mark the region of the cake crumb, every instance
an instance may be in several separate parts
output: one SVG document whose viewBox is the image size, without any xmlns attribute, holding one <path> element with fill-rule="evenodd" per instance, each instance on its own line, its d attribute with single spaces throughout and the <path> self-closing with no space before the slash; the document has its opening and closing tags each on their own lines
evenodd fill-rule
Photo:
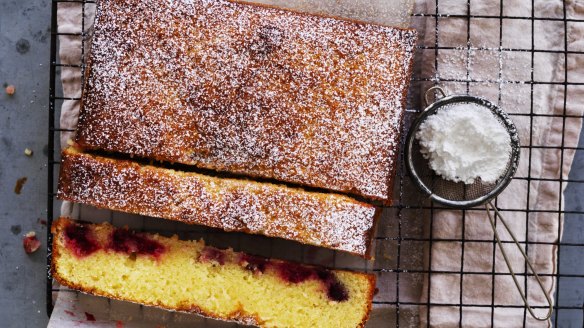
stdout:
<svg viewBox="0 0 584 328">
<path fill-rule="evenodd" d="M 15 91 L 15 87 L 13 85 L 9 85 L 5 87 L 5 91 L 7 95 L 11 96 L 14 95 Z"/>
<path fill-rule="evenodd" d="M 33 151 L 31 149 L 27 148 L 24 150 L 24 154 L 29 157 L 31 157 L 33 155 Z"/>
<path fill-rule="evenodd" d="M 14 193 L 19 195 L 20 194 L 21 194 L 22 189 L 27 180 L 27 177 L 22 177 L 18 179 L 17 180 L 14 189 Z"/>
<path fill-rule="evenodd" d="M 41 244 L 39 240 L 37 239 L 36 234 L 34 231 L 30 231 L 24 236 L 23 241 L 23 246 L 26 253 L 29 254 L 36 252 L 40 247 Z"/>
</svg>

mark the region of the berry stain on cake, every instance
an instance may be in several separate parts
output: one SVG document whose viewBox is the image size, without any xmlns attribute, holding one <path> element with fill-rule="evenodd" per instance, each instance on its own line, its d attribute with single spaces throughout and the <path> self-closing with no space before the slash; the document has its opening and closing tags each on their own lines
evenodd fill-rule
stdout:
<svg viewBox="0 0 584 328">
<path fill-rule="evenodd" d="M 127 229 L 115 229 L 112 233 L 110 241 L 109 248 L 117 252 L 121 252 L 130 254 L 147 255 L 153 256 L 157 258 L 163 254 L 165 249 L 163 245 L 153 240 L 135 233 Z"/>
<path fill-rule="evenodd" d="M 333 273 L 325 269 L 312 267 L 290 262 L 274 261 L 257 256 L 242 253 L 236 262 L 246 270 L 250 271 L 255 274 L 262 274 L 268 270 L 272 270 L 277 273 L 277 276 L 284 281 L 291 284 L 298 284 L 310 280 L 316 280 L 320 282 L 326 291 L 327 296 L 331 301 L 342 302 L 348 300 L 349 296 L 347 289 L 337 278 Z M 223 265 L 225 264 L 228 257 L 226 251 L 207 246 L 203 248 L 199 257 L 199 261 Z"/>
<path fill-rule="evenodd" d="M 155 241 L 125 229 L 113 229 L 108 239 L 108 243 L 103 245 L 99 243 L 94 235 L 94 231 L 88 226 L 80 224 L 70 224 L 65 229 L 65 239 L 67 247 L 72 250 L 77 257 L 85 257 L 90 255 L 101 249 L 125 253 L 130 255 L 134 254 L 139 255 L 149 255 L 158 258 L 163 254 L 165 249 L 163 245 Z"/>
<path fill-rule="evenodd" d="M 256 256 L 254 256 L 242 253 L 238 262 L 240 266 L 244 267 L 245 269 L 250 271 L 254 273 L 264 273 L 268 262 L 268 259 Z"/>
<path fill-rule="evenodd" d="M 340 302 L 348 300 L 349 297 L 348 292 L 344 285 L 339 281 L 333 273 L 327 270 L 318 268 L 308 267 L 293 263 L 277 262 L 279 263 L 274 263 L 280 277 L 286 281 L 292 283 L 300 283 L 312 279 L 320 281 L 325 287 L 328 298 L 333 301 Z"/>
<path fill-rule="evenodd" d="M 212 247 L 208 247 L 208 246 L 203 248 L 199 257 L 199 261 L 203 262 L 207 262 L 216 263 L 220 265 L 226 264 L 225 263 L 225 253 L 219 249 Z"/>
<path fill-rule="evenodd" d="M 93 231 L 88 226 L 77 224 L 69 224 L 65 229 L 65 238 L 67 247 L 72 250 L 74 254 L 78 257 L 85 257 L 90 255 L 95 252 L 101 248 L 93 235 Z"/>
</svg>

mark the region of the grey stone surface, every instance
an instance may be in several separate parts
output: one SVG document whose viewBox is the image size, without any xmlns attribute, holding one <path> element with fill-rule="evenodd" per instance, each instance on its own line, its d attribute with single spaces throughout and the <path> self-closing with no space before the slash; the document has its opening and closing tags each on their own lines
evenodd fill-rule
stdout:
<svg viewBox="0 0 584 328">
<path fill-rule="evenodd" d="M 574 307 L 574 309 L 567 309 L 559 310 L 558 314 L 556 327 L 584 327 L 584 278 L 564 277 L 560 279 L 558 286 L 558 304 L 565 307 Z M 581 182 L 572 182 L 567 185 L 565 193 L 565 210 L 568 212 L 582 212 L 584 209 L 584 151 L 579 150 L 576 154 L 569 177 L 570 180 L 583 181 Z M 559 266 L 559 273 L 563 275 L 580 275 L 584 274 L 584 247 L 580 246 L 561 246 L 559 252 L 560 265 Z M 584 241 L 584 214 L 565 213 L 564 228 L 562 242 L 568 244 L 582 244 Z M 580 138 L 579 147 L 584 146 L 584 132 Z"/>
<path fill-rule="evenodd" d="M 0 5 L 0 96 L 0 223 L 0 309 L 0 327 L 45 327 L 48 320 L 45 309 L 45 267 L 46 227 L 38 221 L 45 218 L 46 202 L 46 159 L 48 94 L 49 90 L 50 0 L 33 1 L 11 0 L 1 0 Z M 27 255 L 22 248 L 22 236 L 29 231 L 36 231 L 42 243 L 41 249 L 32 255 Z M 13 193 L 16 180 L 21 177 L 27 177 L 27 181 L 23 187 L 20 195 Z M 15 85 L 16 93 L 12 96 L 5 95 L 4 83 Z M 24 155 L 24 148 L 29 148 L 35 152 L 31 158 Z"/>
</svg>

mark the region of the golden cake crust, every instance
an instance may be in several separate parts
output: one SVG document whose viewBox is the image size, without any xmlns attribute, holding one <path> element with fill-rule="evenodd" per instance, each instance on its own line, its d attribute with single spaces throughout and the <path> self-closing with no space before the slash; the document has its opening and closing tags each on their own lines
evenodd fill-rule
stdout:
<svg viewBox="0 0 584 328">
<path fill-rule="evenodd" d="M 67 225 L 74 224 L 75 220 L 65 217 L 60 217 L 52 223 L 51 232 L 53 236 L 51 262 L 51 275 L 59 284 L 88 294 L 106 297 L 123 301 L 127 301 L 139 304 L 161 308 L 167 310 L 198 314 L 205 317 L 226 321 L 232 321 L 247 325 L 263 326 L 263 322 L 258 316 L 247 313 L 241 307 L 237 310 L 225 316 L 217 313 L 206 311 L 193 304 L 186 304 L 175 307 L 169 307 L 152 302 L 145 302 L 142 300 L 131 300 L 119 297 L 115 295 L 71 281 L 66 275 L 62 275 L 59 266 L 61 255 L 61 250 L 65 249 L 63 232 Z M 364 327 L 370 315 L 372 300 L 376 292 L 376 279 L 375 275 L 350 271 L 354 274 L 359 275 L 368 280 L 369 289 L 367 294 L 368 304 L 363 318 L 357 327 Z M 110 228 L 107 222 L 96 226 L 101 227 Z M 338 271 L 346 271 L 344 270 L 335 270 Z"/>
<path fill-rule="evenodd" d="M 113 159 L 79 152 L 73 148 L 63 150 L 57 198 L 125 212 L 158 217 L 232 231 L 236 231 L 282 238 L 347 252 L 370 259 L 375 225 L 382 209 L 357 201 L 347 196 L 327 193 L 308 192 L 302 189 L 238 179 L 214 177 L 196 173 L 187 173 L 146 165 L 141 165 L 133 161 Z"/>
<path fill-rule="evenodd" d="M 77 140 L 82 147 L 110 151 L 281 181 L 351 193 L 390 204 L 402 121 L 416 35 L 414 31 L 300 13 L 269 7 L 219 0 L 168 1 L 103 0 L 99 3 L 83 93 Z"/>
</svg>

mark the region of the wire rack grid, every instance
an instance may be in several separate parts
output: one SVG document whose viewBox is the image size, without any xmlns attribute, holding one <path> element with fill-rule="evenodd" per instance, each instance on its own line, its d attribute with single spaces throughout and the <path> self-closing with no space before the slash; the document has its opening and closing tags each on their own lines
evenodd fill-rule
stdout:
<svg viewBox="0 0 584 328">
<path fill-rule="evenodd" d="M 374 304 L 391 307 L 395 314 L 385 320 L 390 326 L 403 327 L 424 321 L 419 318 L 412 321 L 409 314 L 419 308 L 425 308 L 426 323 L 430 326 L 431 309 L 438 307 L 459 307 L 458 325 L 463 327 L 463 307 L 472 306 L 490 309 L 492 327 L 495 309 L 521 306 L 500 304 L 495 301 L 496 276 L 509 274 L 495 271 L 495 252 L 496 244 L 494 240 L 476 240 L 465 237 L 466 211 L 462 211 L 462 230 L 460 238 L 442 239 L 433 235 L 435 221 L 434 212 L 444 208 L 410 195 L 417 192 L 413 188 L 402 164 L 397 170 L 395 204 L 386 210 L 386 219 L 381 222 L 376 240 L 376 244 L 385 243 L 392 248 L 391 261 L 381 261 L 367 269 L 386 278 L 380 280 L 379 289 L 394 289 L 393 297 L 386 299 L 375 298 Z M 512 118 L 522 118 L 532 127 L 536 119 L 553 115 L 535 113 L 534 108 L 534 89 L 540 85 L 563 86 L 563 112 L 561 117 L 565 129 L 567 119 L 583 119 L 582 115 L 569 114 L 566 109 L 568 104 L 568 88 L 584 85 L 584 81 L 573 82 L 569 80 L 568 59 L 570 55 L 584 55 L 584 51 L 568 50 L 568 25 L 584 23 L 584 19 L 568 18 L 565 2 L 561 14 L 557 17 L 537 17 L 534 7 L 537 0 L 531 0 L 531 15 L 506 15 L 504 0 L 493 2 L 498 13 L 478 14 L 473 13 L 473 4 L 476 0 L 461 1 L 462 7 L 457 13 L 443 12 L 440 2 L 445 0 L 431 0 L 426 9 L 412 14 L 413 23 L 430 22 L 433 29 L 425 32 L 434 34 L 433 41 L 419 40 L 417 62 L 422 52 L 434 52 L 434 71 L 438 73 L 441 63 L 438 59 L 447 51 L 461 51 L 466 54 L 466 72 L 463 77 L 447 78 L 418 71 L 414 72 L 403 133 L 404 137 L 410 122 L 422 108 L 420 92 L 433 85 L 446 84 L 470 93 L 478 86 L 492 83 L 498 88 L 497 101 L 502 102 L 501 81 L 505 80 L 500 65 L 495 79 L 479 79 L 471 74 L 471 52 L 486 50 L 509 54 L 520 53 L 530 56 L 531 70 L 527 79 L 504 81 L 508 83 L 525 85 L 529 90 L 529 113 L 511 113 Z M 79 32 L 59 32 L 57 22 L 59 3 L 77 3 L 81 5 L 83 18 L 86 6 L 95 6 L 95 0 L 52 0 L 51 46 L 50 61 L 50 96 L 48 142 L 48 182 L 47 213 L 49 226 L 59 213 L 59 201 L 55 199 L 60 150 L 59 135 L 70 130 L 60 128 L 58 122 L 60 107 L 65 100 L 76 100 L 62 95 L 60 73 L 62 67 L 84 70 L 83 49 L 88 36 L 85 19 Z M 465 255 L 465 246 L 471 243 L 484 243 L 492 245 L 492 296 L 490 304 L 479 305 L 466 303 L 464 277 L 477 273 L 466 269 L 463 260 L 458 270 L 432 270 L 432 247 L 437 241 L 460 245 L 462 259 Z M 559 240 L 551 244 L 558 246 L 558 270 L 552 274 L 558 287 L 554 296 L 554 313 L 552 319 L 556 326 L 582 326 L 584 322 L 584 296 L 563 295 L 566 291 L 565 284 L 582 289 L 584 285 L 584 273 L 562 273 L 564 256 L 572 257 L 584 250 L 584 242 Z M 562 165 L 565 151 L 583 151 L 581 145 L 565 145 L 563 136 L 559 146 L 533 145 L 533 128 L 527 140 L 522 140 L 522 160 L 530 162 L 526 176 L 518 175 L 514 180 L 525 180 L 528 186 L 535 181 L 552 181 L 557 183 L 560 191 L 568 184 L 576 189 L 584 190 L 584 180 L 570 177 L 544 178 L 531 175 L 532 149 L 541 148 L 557 151 Z M 430 276 L 434 273 L 452 274 L 460 277 L 458 302 L 446 304 L 431 302 Z M 564 198 L 561 194 L 555 209 L 534 209 L 529 205 L 529 190 L 526 207 L 505 210 L 523 213 L 527 219 L 533 212 L 545 212 L 559 220 L 566 219 L 566 226 L 584 224 L 584 211 L 581 206 L 566 206 L 567 210 L 563 209 Z M 565 74 L 562 81 L 539 81 L 534 74 L 535 57 L 539 54 L 560 54 Z M 535 25 L 542 23 L 563 24 L 564 49 L 541 49 L 536 46 L 535 36 Z M 493 47 L 478 47 L 471 44 L 471 22 L 479 19 L 492 21 L 499 26 L 498 44 Z M 507 47 L 503 41 L 503 26 L 510 21 L 522 21 L 531 27 L 531 46 L 526 48 Z M 58 38 L 64 34 L 81 39 L 81 58 L 78 64 L 61 64 L 58 54 Z M 466 47 L 444 45 L 440 27 L 446 19 L 456 19 L 467 22 L 459 34 L 466 37 Z M 55 293 L 64 290 L 55 286 L 50 275 L 51 252 L 50 248 L 52 237 L 49 229 L 47 237 L 47 314 L 52 314 Z M 427 295 L 403 296 L 404 283 L 425 280 Z M 418 224 L 410 222 L 407 213 L 418 213 L 425 210 L 430 214 L 421 230 L 411 226 Z M 426 261 L 411 262 L 404 254 L 410 253 L 415 252 L 426 252 Z M 526 238 L 530 228 L 526 222 L 526 236 L 520 239 L 525 249 L 539 243 Z M 523 327 L 527 326 L 527 311 L 523 311 Z M 528 279 L 524 279 L 523 288 L 528 288 Z M 562 235 L 560 224 L 557 235 Z M 527 277 L 531 273 L 522 273 Z"/>
</svg>

